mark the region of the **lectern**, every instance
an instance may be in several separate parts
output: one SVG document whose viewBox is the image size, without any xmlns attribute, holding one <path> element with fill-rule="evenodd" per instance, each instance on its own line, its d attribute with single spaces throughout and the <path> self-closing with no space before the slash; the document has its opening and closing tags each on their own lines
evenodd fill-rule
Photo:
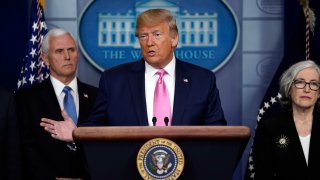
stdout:
<svg viewBox="0 0 320 180">
<path fill-rule="evenodd" d="M 95 180 L 117 179 L 122 180 L 141 180 L 142 178 L 138 172 L 136 160 L 138 152 L 144 143 L 154 138 L 165 138 L 174 142 L 180 147 L 183 152 L 185 160 L 184 168 L 179 179 L 196 180 L 227 180 L 232 179 L 233 173 L 250 137 L 250 128 L 243 126 L 177 126 L 163 127 L 133 126 L 121 127 L 80 127 L 73 131 L 73 136 L 76 142 L 79 142 L 83 147 L 91 178 Z"/>
</svg>

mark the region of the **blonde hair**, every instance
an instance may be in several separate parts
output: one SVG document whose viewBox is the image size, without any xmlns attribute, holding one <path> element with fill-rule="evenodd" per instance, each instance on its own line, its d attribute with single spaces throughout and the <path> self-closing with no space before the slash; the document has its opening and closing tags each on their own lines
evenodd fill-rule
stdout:
<svg viewBox="0 0 320 180">
<path fill-rule="evenodd" d="M 138 30 L 143 27 L 147 25 L 150 26 L 156 25 L 162 22 L 167 22 L 169 27 L 170 35 L 173 36 L 177 34 L 178 34 L 178 29 L 176 23 L 176 21 L 174 17 L 171 13 L 171 12 L 165 9 L 151 9 L 146 11 L 145 11 L 137 16 L 136 23 L 136 28 L 135 35 L 137 38 L 138 34 Z"/>
</svg>

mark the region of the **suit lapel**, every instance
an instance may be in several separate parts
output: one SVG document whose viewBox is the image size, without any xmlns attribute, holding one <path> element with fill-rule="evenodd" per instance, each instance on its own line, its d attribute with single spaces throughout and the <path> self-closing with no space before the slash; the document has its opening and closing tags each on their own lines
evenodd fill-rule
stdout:
<svg viewBox="0 0 320 180">
<path fill-rule="evenodd" d="M 83 83 L 77 79 L 78 88 L 79 102 L 79 111 L 78 124 L 82 123 L 80 122 L 85 116 L 84 112 L 86 112 L 85 109 L 87 107 L 89 107 L 89 101 L 88 101 L 90 97 L 89 98 L 89 93 L 85 91 L 85 89 Z"/>
<path fill-rule="evenodd" d="M 131 96 L 133 99 L 134 107 L 136 111 L 138 120 L 140 125 L 147 126 L 148 124 L 148 120 L 146 107 L 145 94 L 145 65 L 143 60 L 141 60 L 134 64 L 133 64 L 131 73 L 129 73 L 129 82 L 131 91 L 130 92 L 132 93 Z"/>
<path fill-rule="evenodd" d="M 175 67 L 176 74 L 175 85 L 174 102 L 172 118 L 172 125 L 177 125 L 182 124 L 183 118 L 183 114 L 185 106 L 186 103 L 188 98 L 190 86 L 192 82 L 192 80 L 186 69 L 183 65 L 182 62 L 177 59 L 176 62 L 176 69 Z"/>
<path fill-rule="evenodd" d="M 44 103 L 42 104 L 45 106 L 47 106 L 46 110 L 48 114 L 44 114 L 44 118 L 48 116 L 57 120 L 62 120 L 61 111 L 59 103 L 57 98 L 52 84 L 50 78 L 49 78 L 43 82 L 43 85 L 39 93 L 41 94 L 41 98 Z"/>
<path fill-rule="evenodd" d="M 292 115 L 291 114 L 288 118 L 285 118 L 283 119 L 289 122 L 285 123 L 288 126 L 284 128 L 287 133 L 291 136 L 290 140 L 292 144 L 291 148 L 292 148 L 291 152 L 293 153 L 289 156 L 292 156 L 289 158 L 292 158 L 296 160 L 297 162 L 295 166 L 299 166 L 297 168 L 301 170 L 301 171 L 305 171 L 307 169 L 307 165 L 305 159 L 302 147 L 297 130 L 296 129 Z"/>
</svg>

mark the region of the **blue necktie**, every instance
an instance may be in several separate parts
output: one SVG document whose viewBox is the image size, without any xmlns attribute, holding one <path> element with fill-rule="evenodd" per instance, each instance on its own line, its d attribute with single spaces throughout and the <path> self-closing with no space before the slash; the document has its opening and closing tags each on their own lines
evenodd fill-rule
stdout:
<svg viewBox="0 0 320 180">
<path fill-rule="evenodd" d="M 67 113 L 72 119 L 77 126 L 77 113 L 76 108 L 73 97 L 71 93 L 71 89 L 72 90 L 69 86 L 65 86 L 63 90 L 64 94 L 65 92 L 64 103 L 63 101 L 64 105 L 64 109 Z"/>
</svg>

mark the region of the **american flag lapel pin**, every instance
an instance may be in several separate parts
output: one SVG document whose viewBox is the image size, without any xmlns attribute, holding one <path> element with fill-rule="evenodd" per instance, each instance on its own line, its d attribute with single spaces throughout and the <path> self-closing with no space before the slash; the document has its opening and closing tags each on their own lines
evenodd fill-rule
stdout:
<svg viewBox="0 0 320 180">
<path fill-rule="evenodd" d="M 189 79 L 187 78 L 183 78 L 183 82 L 188 83 L 189 81 Z"/>
<path fill-rule="evenodd" d="M 84 93 L 83 96 L 86 98 L 88 98 L 88 94 Z"/>
</svg>

